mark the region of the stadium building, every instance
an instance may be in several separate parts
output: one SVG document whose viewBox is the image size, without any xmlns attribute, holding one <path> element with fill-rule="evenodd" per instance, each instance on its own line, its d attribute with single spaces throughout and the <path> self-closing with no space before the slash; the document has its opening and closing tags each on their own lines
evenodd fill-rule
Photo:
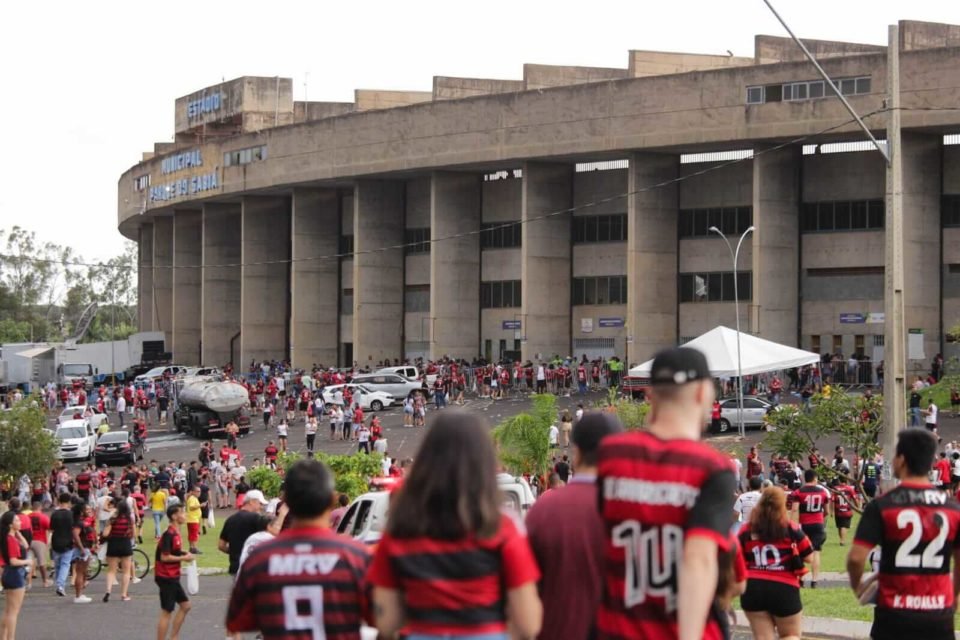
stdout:
<svg viewBox="0 0 960 640">
<path fill-rule="evenodd" d="M 790 39 L 757 35 L 753 58 L 631 50 L 623 69 L 524 65 L 521 81 L 434 76 L 432 92 L 356 90 L 353 103 L 294 102 L 289 78 L 241 77 L 175 100 L 175 142 L 159 143 L 118 180 L 119 231 L 139 243 L 139 328 L 165 332 L 177 362 L 244 366 L 252 360 L 291 358 L 295 366 L 371 364 L 387 359 L 457 357 L 619 356 L 632 363 L 735 318 L 732 254 L 710 227 L 721 229 L 733 243 L 753 224 L 741 250 L 738 284 L 744 330 L 811 350 L 883 359 L 886 165 Z M 946 331 L 960 316 L 960 27 L 905 21 L 900 26 L 904 183 L 905 299 L 910 370 L 925 370 L 935 353 L 950 354 Z M 879 138 L 886 127 L 887 53 L 883 46 L 812 40 L 806 42 Z"/>
</svg>

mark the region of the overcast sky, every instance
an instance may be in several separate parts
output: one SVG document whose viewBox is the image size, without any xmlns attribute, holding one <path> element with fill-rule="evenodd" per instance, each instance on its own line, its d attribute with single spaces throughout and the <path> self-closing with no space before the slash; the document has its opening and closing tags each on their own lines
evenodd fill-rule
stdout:
<svg viewBox="0 0 960 640">
<path fill-rule="evenodd" d="M 752 56 L 754 34 L 786 35 L 761 0 L 673 0 L 665 2 L 534 0 L 463 2 L 417 0 L 350 2 L 168 0 L 158 3 L 53 1 L 49 2 L 5 2 L 0 10 L 0 49 L 4 86 L 0 107 L 4 143 L 0 155 L 0 229 L 17 224 L 35 230 L 43 238 L 70 245 L 86 257 L 106 258 L 121 251 L 123 240 L 117 230 L 117 179 L 158 141 L 172 141 L 175 98 L 241 75 L 293 77 L 295 99 L 352 101 L 354 88 L 432 90 L 432 75 L 521 79 L 523 63 L 626 67 L 629 48 Z M 886 44 L 886 26 L 902 18 L 960 24 L 960 3 L 953 0 L 774 0 L 777 8 L 801 37 Z"/>
</svg>

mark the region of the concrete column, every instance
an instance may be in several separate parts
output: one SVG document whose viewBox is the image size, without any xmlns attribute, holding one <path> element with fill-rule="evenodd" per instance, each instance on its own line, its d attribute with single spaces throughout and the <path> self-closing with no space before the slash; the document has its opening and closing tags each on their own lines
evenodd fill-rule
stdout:
<svg viewBox="0 0 960 640">
<path fill-rule="evenodd" d="M 245 368 L 251 360 L 259 361 L 286 358 L 288 354 L 289 333 L 290 267 L 291 236 L 290 232 L 291 206 L 290 199 L 285 197 L 261 197 L 249 196 L 242 199 L 242 235 L 240 364 Z"/>
<path fill-rule="evenodd" d="M 901 139 L 903 199 L 904 302 L 906 330 L 923 329 L 924 354 L 922 359 L 911 359 L 908 334 L 906 341 L 906 358 L 907 386 L 911 383 L 914 376 L 928 374 L 930 361 L 941 350 L 940 333 L 940 286 L 942 271 L 940 263 L 941 217 L 941 154 L 942 136 L 912 133 L 904 131 Z"/>
<path fill-rule="evenodd" d="M 627 282 L 628 286 L 627 305 L 627 365 L 640 363 L 652 358 L 657 351 L 676 345 L 678 316 L 678 253 L 679 183 L 674 183 L 666 186 L 644 190 L 650 187 L 677 178 L 679 174 L 679 157 L 675 155 L 638 153 L 630 155 L 628 174 L 628 199 Z"/>
<path fill-rule="evenodd" d="M 573 167 L 569 165 L 528 162 L 522 166 L 522 246 L 521 250 L 522 306 L 522 331 L 525 339 L 521 346 L 521 359 L 551 358 L 555 355 L 567 356 L 571 349 L 571 314 L 570 297 L 572 252 L 571 237 L 572 215 L 569 211 L 546 218 L 540 216 L 571 208 L 572 202 L 572 190 Z"/>
<path fill-rule="evenodd" d="M 337 361 L 338 335 L 339 258 L 311 259 L 323 256 L 335 256 L 338 251 L 338 241 L 340 233 L 339 194 L 336 190 L 295 189 L 292 201 L 291 248 L 293 261 L 291 265 L 291 302 L 290 355 L 293 366 L 309 370 L 313 364 L 335 365 Z"/>
<path fill-rule="evenodd" d="M 430 260 L 431 358 L 436 360 L 446 355 L 457 358 L 473 358 L 478 351 L 480 339 L 479 324 L 480 242 L 478 232 L 481 219 L 481 195 L 482 183 L 479 175 L 461 173 L 435 172 L 432 177 L 431 192 L 431 237 Z M 452 239 L 436 241 L 459 234 L 471 234 Z"/>
<path fill-rule="evenodd" d="M 239 359 L 240 306 L 241 294 L 241 208 L 239 204 L 213 203 L 203 205 L 202 222 L 202 265 L 201 344 L 201 360 L 204 365 L 219 366 L 232 362 L 237 370 L 243 370 L 243 364 Z M 232 340 L 236 335 L 235 350 L 231 351 Z"/>
<path fill-rule="evenodd" d="M 173 315 L 173 275 L 172 271 L 173 259 L 173 217 L 159 217 L 154 220 L 153 260 L 154 272 L 153 280 L 154 292 L 154 330 L 164 332 L 165 338 L 165 344 L 168 349 L 172 343 Z"/>
<path fill-rule="evenodd" d="M 403 346 L 404 253 L 402 249 L 376 250 L 384 247 L 401 245 L 404 237 L 405 186 L 403 182 L 361 180 L 356 183 L 354 193 L 354 244 L 355 256 L 353 262 L 354 312 L 353 319 L 353 356 L 360 366 L 375 366 L 378 361 L 402 357 Z"/>
<path fill-rule="evenodd" d="M 171 348 L 175 362 L 186 365 L 201 365 L 201 319 L 202 297 L 202 212 L 198 210 L 179 210 L 174 213 L 173 224 L 173 335 Z"/>
<path fill-rule="evenodd" d="M 138 256 L 138 324 L 140 331 L 153 331 L 153 224 L 142 224 L 139 229 Z"/>
<path fill-rule="evenodd" d="M 752 265 L 740 265 L 741 270 L 752 269 L 752 299 L 749 303 L 749 327 L 743 323 L 740 330 L 789 346 L 798 346 L 799 321 L 799 225 L 801 146 L 795 146 L 759 153 L 753 158 L 753 214 Z M 730 238 L 734 247 L 738 239 Z"/>
</svg>

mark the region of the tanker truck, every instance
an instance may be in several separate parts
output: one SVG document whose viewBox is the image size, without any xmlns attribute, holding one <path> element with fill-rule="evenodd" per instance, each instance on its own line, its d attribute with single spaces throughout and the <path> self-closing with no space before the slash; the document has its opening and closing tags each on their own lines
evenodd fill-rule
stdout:
<svg viewBox="0 0 960 640">
<path fill-rule="evenodd" d="M 245 408 L 248 402 L 248 394 L 246 389 L 238 383 L 213 379 L 197 378 L 178 381 L 175 393 L 176 409 L 174 413 L 174 422 L 178 432 L 184 432 L 203 439 L 225 434 L 225 427 L 231 420 L 236 422 L 240 429 L 240 435 L 246 435 L 250 429 L 250 418 Z"/>
</svg>

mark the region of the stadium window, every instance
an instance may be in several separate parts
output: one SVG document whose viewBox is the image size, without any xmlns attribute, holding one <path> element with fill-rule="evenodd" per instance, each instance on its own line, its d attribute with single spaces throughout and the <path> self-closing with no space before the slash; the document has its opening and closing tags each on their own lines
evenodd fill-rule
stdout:
<svg viewBox="0 0 960 640">
<path fill-rule="evenodd" d="M 764 90 L 764 86 L 752 86 L 747 88 L 747 104 L 763 104 L 765 101 Z"/>
<path fill-rule="evenodd" d="M 884 200 L 835 201 L 804 203 L 801 210 L 801 228 L 803 232 L 879 230 L 884 228 Z"/>
<path fill-rule="evenodd" d="M 496 223 L 485 223 L 481 225 L 481 249 L 489 249 L 516 248 L 521 246 L 522 236 L 522 228 L 520 222 L 500 222 Z"/>
<path fill-rule="evenodd" d="M 507 281 L 499 281 L 481 282 L 481 289 L 480 294 L 481 308 L 515 308 L 521 306 L 521 282 L 518 280 L 511 280 Z"/>
<path fill-rule="evenodd" d="M 627 218 L 625 214 L 615 214 L 591 216 L 574 216 L 573 221 L 572 235 L 574 244 L 605 242 L 621 242 L 627 240 Z"/>
<path fill-rule="evenodd" d="M 411 228 L 405 229 L 405 255 L 428 253 L 430 252 L 430 227 L 425 228 Z"/>
<path fill-rule="evenodd" d="M 266 145 L 258 145 L 258 146 L 237 150 L 225 152 L 223 156 L 223 163 L 225 167 L 249 164 L 256 161 L 264 160 L 267 156 Z"/>
<path fill-rule="evenodd" d="M 683 238 L 711 236 L 710 227 L 715 226 L 727 235 L 740 235 L 752 224 L 752 206 L 718 208 L 684 209 L 680 211 L 678 230 L 679 237 Z"/>
<path fill-rule="evenodd" d="M 735 301 L 734 277 L 732 272 L 711 272 L 707 273 L 697 273 L 679 274 L 679 302 L 684 303 L 709 302 L 731 302 Z M 752 274 L 748 272 L 739 272 L 736 279 L 739 301 L 749 301 L 752 297 Z"/>
<path fill-rule="evenodd" d="M 942 222 L 944 227 L 960 227 L 960 195 L 945 195 L 942 199 Z"/>
<path fill-rule="evenodd" d="M 352 254 L 354 251 L 354 235 L 341 235 L 339 243 L 339 254 Z"/>
<path fill-rule="evenodd" d="M 824 98 L 831 94 L 822 80 L 803 81 L 759 86 L 747 86 L 746 101 L 748 105 L 762 104 L 772 102 L 789 101 L 793 102 Z M 867 76 L 838 79 L 835 83 L 843 95 L 862 95 L 871 93 L 871 78 Z"/>
<path fill-rule="evenodd" d="M 571 294 L 571 306 L 596 305 L 606 305 L 625 304 L 627 300 L 627 283 L 626 275 L 618 276 L 579 277 L 572 279 Z"/>
</svg>

